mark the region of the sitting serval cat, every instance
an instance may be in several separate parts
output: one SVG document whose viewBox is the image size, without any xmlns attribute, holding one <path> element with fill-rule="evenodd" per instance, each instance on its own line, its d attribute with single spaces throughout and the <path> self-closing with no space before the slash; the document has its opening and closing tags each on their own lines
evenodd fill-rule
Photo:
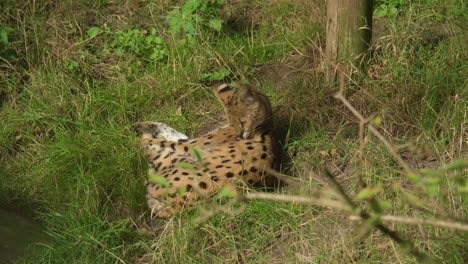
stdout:
<svg viewBox="0 0 468 264">
<path fill-rule="evenodd" d="M 252 185 L 263 184 L 267 175 L 265 171 L 272 167 L 274 158 L 273 145 L 273 140 L 269 130 L 272 112 L 270 102 L 266 96 L 255 91 L 250 86 L 242 86 L 236 91 L 226 84 L 215 88 L 215 94 L 223 106 L 229 125 L 216 129 L 201 137 L 192 139 L 170 127 L 162 123 L 154 122 L 140 122 L 137 127 L 142 134 L 140 145 L 150 166 L 149 173 L 164 177 L 167 184 L 159 184 L 149 181 L 147 185 L 147 202 L 152 214 L 157 217 L 165 218 L 170 216 L 186 207 L 191 207 L 198 196 L 212 197 L 224 185 L 236 186 L 239 181 Z M 185 166 L 180 165 L 185 162 Z"/>
</svg>

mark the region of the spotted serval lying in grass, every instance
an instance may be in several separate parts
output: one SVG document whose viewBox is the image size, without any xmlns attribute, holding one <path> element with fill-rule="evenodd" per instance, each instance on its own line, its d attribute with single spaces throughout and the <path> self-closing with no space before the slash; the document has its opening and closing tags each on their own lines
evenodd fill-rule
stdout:
<svg viewBox="0 0 468 264">
<path fill-rule="evenodd" d="M 218 192 L 223 185 L 234 185 L 244 182 L 249 185 L 263 184 L 266 177 L 265 170 L 272 167 L 274 157 L 272 136 L 269 130 L 272 112 L 270 102 L 265 95 L 258 93 L 248 86 L 243 86 L 236 90 L 232 89 L 226 83 L 215 89 L 215 94 L 222 104 L 229 122 L 227 126 L 216 129 L 201 137 L 192 139 L 170 127 L 162 123 L 152 122 L 142 122 L 138 124 L 142 137 L 140 141 L 140 146 L 150 166 L 149 175 L 156 175 L 160 180 L 147 182 L 147 202 L 152 214 L 158 217 L 165 218 L 186 207 L 192 206 L 196 198 L 201 195 L 209 197 Z"/>
</svg>

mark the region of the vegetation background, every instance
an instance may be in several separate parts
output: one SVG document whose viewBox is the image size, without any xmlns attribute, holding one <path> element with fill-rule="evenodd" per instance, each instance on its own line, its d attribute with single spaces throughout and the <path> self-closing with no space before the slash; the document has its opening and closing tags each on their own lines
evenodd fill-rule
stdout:
<svg viewBox="0 0 468 264">
<path fill-rule="evenodd" d="M 271 98 L 279 130 L 285 134 L 283 172 L 310 181 L 312 186 L 323 186 L 323 178 L 310 174 L 328 166 L 350 194 L 356 195 L 357 174 L 376 191 L 373 195 L 386 203 L 385 212 L 394 215 L 421 216 L 442 213 L 428 199 L 442 204 L 447 215 L 466 221 L 466 169 L 445 172 L 437 169 L 455 160 L 467 158 L 467 12 L 464 0 L 376 0 L 375 23 L 371 62 L 365 72 L 353 75 L 353 83 L 346 86 L 346 96 L 364 116 L 379 115 L 380 132 L 395 144 L 402 146 L 400 152 L 407 163 L 423 172 L 421 178 L 408 177 L 393 160 L 385 146 L 371 135 L 366 136 L 362 163 L 357 154 L 361 146 L 358 135 L 359 123 L 340 102 L 332 98 L 336 85 L 324 85 L 325 1 L 315 0 L 218 1 L 198 0 L 143 0 L 123 1 L 101 0 L 52 1 L 2 0 L 0 6 L 0 207 L 40 220 L 49 238 L 39 246 L 42 250 L 19 259 L 23 263 L 416 263 L 415 259 L 382 234 L 376 231 L 363 239 L 356 239 L 355 227 L 345 214 L 329 209 L 279 201 L 252 200 L 240 215 L 218 214 L 202 222 L 197 222 L 199 211 L 187 211 L 167 221 L 151 221 L 146 208 L 143 185 L 147 167 L 138 149 L 138 139 L 131 126 L 136 122 L 150 120 L 164 122 L 191 136 L 197 136 L 220 124 L 223 114 L 209 87 L 216 81 L 250 81 Z M 467 234 L 439 227 L 390 223 L 391 227 L 409 236 L 419 249 L 445 263 L 467 263 Z M 412 192 L 426 211 L 416 210 L 403 194 L 402 189 Z M 291 185 L 278 191 L 290 194 L 312 195 L 306 190 Z"/>
</svg>

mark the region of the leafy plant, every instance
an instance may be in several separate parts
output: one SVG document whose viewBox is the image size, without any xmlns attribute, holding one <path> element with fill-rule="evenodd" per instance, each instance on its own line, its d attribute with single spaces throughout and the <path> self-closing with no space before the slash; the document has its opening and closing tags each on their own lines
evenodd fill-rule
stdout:
<svg viewBox="0 0 468 264">
<path fill-rule="evenodd" d="M 2 27 L 0 27 L 0 41 L 5 45 L 9 43 L 8 33 L 14 32 L 15 30 L 16 29 L 6 26 Z"/>
<path fill-rule="evenodd" d="M 103 33 L 107 36 L 111 35 L 111 41 L 106 41 L 104 44 L 104 51 L 108 53 L 112 53 L 118 56 L 123 56 L 131 54 L 139 58 L 151 61 L 163 61 L 167 56 L 168 51 L 166 46 L 162 39 L 157 34 L 157 30 L 153 27 L 149 33 L 145 30 L 134 29 L 124 30 L 120 30 L 114 33 L 112 33 L 108 27 L 104 26 L 103 28 L 97 27 L 92 27 L 87 30 L 86 33 L 89 38 L 95 38 L 99 33 Z"/>
<path fill-rule="evenodd" d="M 71 59 L 66 61 L 65 62 L 65 67 L 68 71 L 72 71 L 76 70 L 79 66 L 79 63 L 75 60 Z"/>
<path fill-rule="evenodd" d="M 202 74 L 201 78 L 202 80 L 211 81 L 217 81 L 222 80 L 229 76 L 231 73 L 227 68 L 223 67 L 214 71 L 207 73 Z"/>
<path fill-rule="evenodd" d="M 16 31 L 15 30 L 15 29 L 11 27 L 5 26 L 0 26 L 0 57 L 3 57 L 7 59 L 12 59 L 16 58 L 16 53 L 13 49 L 9 48 L 7 48 L 7 46 L 13 38 L 8 34 Z"/>
<path fill-rule="evenodd" d="M 100 31 L 101 33 L 101 29 L 98 27 L 92 27 L 88 29 L 87 32 L 88 37 L 91 38 L 95 37 Z"/>
<path fill-rule="evenodd" d="M 114 53 L 119 56 L 122 56 L 127 53 L 133 54 L 137 57 L 154 61 L 161 61 L 165 59 L 167 55 L 167 49 L 163 41 L 160 37 L 156 35 L 157 31 L 153 28 L 149 34 L 145 30 L 133 29 L 125 31 L 117 31 L 115 34 L 115 39 L 111 42 L 110 46 Z M 98 33 L 94 30 L 87 33 L 94 35 Z"/>
<path fill-rule="evenodd" d="M 220 31 L 222 27 L 222 20 L 218 16 L 218 11 L 223 5 L 222 1 L 214 0 L 189 0 L 179 9 L 174 9 L 167 15 L 166 19 L 170 26 L 170 31 L 173 33 L 178 33 L 182 31 L 186 34 L 192 34 L 196 33 L 196 29 L 197 25 L 201 25 L 215 30 Z"/>
<path fill-rule="evenodd" d="M 401 8 L 407 5 L 406 1 L 398 0 L 382 0 L 384 1 L 380 1 L 380 5 L 374 10 L 374 15 L 377 17 L 389 17 L 393 16 L 397 14 Z"/>
</svg>

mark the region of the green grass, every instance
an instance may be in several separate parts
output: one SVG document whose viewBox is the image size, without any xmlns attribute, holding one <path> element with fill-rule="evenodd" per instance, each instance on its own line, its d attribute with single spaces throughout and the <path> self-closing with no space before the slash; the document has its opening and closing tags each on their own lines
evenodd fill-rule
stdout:
<svg viewBox="0 0 468 264">
<path fill-rule="evenodd" d="M 311 170 L 317 172 L 328 166 L 351 194 L 355 195 L 356 175 L 361 174 L 366 184 L 385 186 L 379 198 L 390 202 L 389 214 L 402 215 L 418 214 L 393 187 L 395 183 L 405 186 L 411 185 L 384 146 L 375 138 L 366 134 L 365 167 L 358 158 L 359 142 L 357 120 L 337 101 L 330 97 L 334 88 L 325 85 L 321 50 L 325 42 L 324 5 L 313 1 L 233 1 L 225 5 L 219 13 L 224 22 L 221 32 L 197 24 L 197 33 L 188 37 L 181 33 L 172 34 L 164 17 L 175 6 L 181 6 L 185 1 L 132 1 L 128 3 L 83 0 L 51 4 L 47 1 L 7 1 L 0 4 L 0 30 L 5 27 L 14 28 L 8 35 L 9 43 L 0 43 L 0 200 L 0 207 L 15 210 L 40 221 L 51 238 L 43 250 L 19 261 L 25 263 L 218 263 L 417 263 L 381 233 L 376 232 L 362 241 L 355 241 L 354 226 L 344 214 L 329 209 L 272 201 L 251 201 L 243 212 L 236 215 L 218 214 L 202 223 L 196 222 L 200 213 L 193 210 L 179 214 L 167 222 L 161 220 L 151 221 L 146 208 L 144 184 L 147 166 L 138 148 L 138 139 L 131 126 L 136 122 L 150 120 L 164 122 L 192 136 L 222 120 L 222 110 L 202 75 L 224 68 L 229 70 L 226 81 L 250 81 L 259 85 L 262 92 L 270 96 L 275 110 L 277 131 L 288 138 L 283 142 L 285 161 L 282 165 L 289 174 L 309 180 Z M 349 86 L 349 99 L 366 117 L 376 112 L 382 116 L 381 132 L 394 143 L 426 146 L 437 161 L 426 163 L 415 158 L 408 161 L 411 165 L 436 166 L 466 157 L 466 32 L 466 13 L 462 1 L 424 0 L 409 4 L 396 16 L 377 19 L 380 31 L 367 74 L 355 75 L 356 83 Z M 423 251 L 448 263 L 463 263 L 466 233 L 450 233 L 447 229 L 399 224 L 392 227 L 411 237 Z M 440 201 L 450 213 L 460 219 L 466 219 L 466 202 L 449 172 L 440 188 Z M 152 48 L 144 41 L 147 36 L 160 37 L 164 43 L 155 47 L 165 55 L 151 60 Z M 292 185 L 283 191 L 294 194 L 313 195 Z M 118 34 L 128 34 L 129 30 L 140 30 L 125 43 Z M 323 184 L 323 179 L 312 177 L 313 186 Z M 99 34 L 89 34 L 88 29 L 98 26 Z"/>
</svg>

